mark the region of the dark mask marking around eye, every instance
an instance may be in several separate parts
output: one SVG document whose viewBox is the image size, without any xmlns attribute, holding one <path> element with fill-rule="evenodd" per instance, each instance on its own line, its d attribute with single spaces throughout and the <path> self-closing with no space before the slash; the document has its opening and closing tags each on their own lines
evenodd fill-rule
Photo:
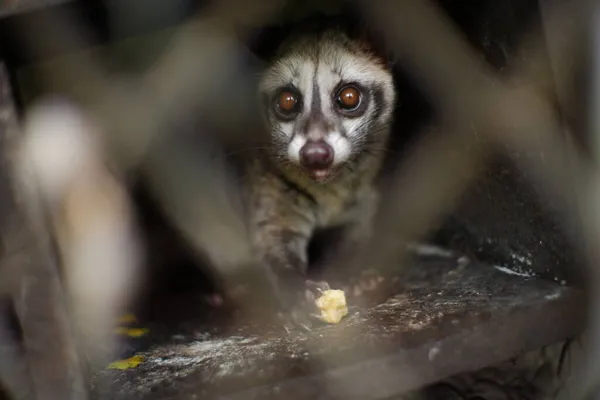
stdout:
<svg viewBox="0 0 600 400">
<path fill-rule="evenodd" d="M 374 121 L 379 119 L 383 111 L 385 103 L 384 96 L 384 90 L 382 86 L 377 84 L 373 84 L 370 89 L 372 95 L 374 106 L 373 117 Z"/>
</svg>

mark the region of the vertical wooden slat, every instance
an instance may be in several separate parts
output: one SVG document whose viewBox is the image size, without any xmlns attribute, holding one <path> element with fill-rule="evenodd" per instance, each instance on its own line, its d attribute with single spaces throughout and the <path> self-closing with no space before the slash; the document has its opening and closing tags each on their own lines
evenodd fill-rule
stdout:
<svg viewBox="0 0 600 400">
<path fill-rule="evenodd" d="M 1 90 L 0 107 L 0 204 L 0 230 L 4 246 L 3 269 L 6 279 L 5 288 L 12 296 L 19 321 L 21 325 L 26 356 L 34 391 L 37 399 L 60 400 L 78 400 L 87 398 L 82 370 L 68 316 L 65 294 L 61 286 L 56 255 L 53 249 L 52 237 L 46 226 L 41 205 L 37 200 L 33 188 L 17 184 L 11 161 L 11 149 L 18 134 L 18 124 L 6 69 L 2 66 L 0 70 L 0 86 Z"/>
</svg>

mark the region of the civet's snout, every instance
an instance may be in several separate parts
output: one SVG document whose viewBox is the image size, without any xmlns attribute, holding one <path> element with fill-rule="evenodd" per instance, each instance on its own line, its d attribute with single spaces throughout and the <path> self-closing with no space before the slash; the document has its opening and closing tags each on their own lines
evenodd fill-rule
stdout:
<svg viewBox="0 0 600 400">
<path fill-rule="evenodd" d="M 334 149 L 327 143 L 323 139 L 318 141 L 307 141 L 300 150 L 300 163 L 306 168 L 312 170 L 323 170 L 329 168 L 333 164 L 334 156 Z"/>
</svg>

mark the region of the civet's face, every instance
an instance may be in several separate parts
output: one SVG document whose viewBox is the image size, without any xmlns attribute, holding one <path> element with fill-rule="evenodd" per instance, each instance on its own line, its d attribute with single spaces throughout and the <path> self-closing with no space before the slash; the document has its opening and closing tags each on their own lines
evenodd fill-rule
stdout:
<svg viewBox="0 0 600 400">
<path fill-rule="evenodd" d="M 271 130 L 273 145 L 277 157 L 302 167 L 315 181 L 326 181 L 342 165 L 350 162 L 381 134 L 390 122 L 395 99 L 393 80 L 391 74 L 382 61 L 369 53 L 362 47 L 336 31 L 317 38 L 303 38 L 291 43 L 263 75 L 260 84 L 260 91 L 267 121 Z"/>
</svg>

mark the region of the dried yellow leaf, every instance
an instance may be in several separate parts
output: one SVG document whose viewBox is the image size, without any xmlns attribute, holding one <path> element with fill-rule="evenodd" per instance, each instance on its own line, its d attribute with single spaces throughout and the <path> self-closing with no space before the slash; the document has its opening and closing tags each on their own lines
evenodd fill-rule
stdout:
<svg viewBox="0 0 600 400">
<path fill-rule="evenodd" d="M 120 327 L 113 329 L 116 334 L 124 335 L 136 338 L 143 336 L 149 332 L 149 329 L 145 328 L 131 328 Z"/>
<path fill-rule="evenodd" d="M 107 369 L 111 369 L 124 370 L 128 369 L 135 368 L 141 363 L 143 362 L 144 358 L 143 356 L 137 355 L 126 359 L 117 361 L 112 363 L 108 365 Z"/>
</svg>

